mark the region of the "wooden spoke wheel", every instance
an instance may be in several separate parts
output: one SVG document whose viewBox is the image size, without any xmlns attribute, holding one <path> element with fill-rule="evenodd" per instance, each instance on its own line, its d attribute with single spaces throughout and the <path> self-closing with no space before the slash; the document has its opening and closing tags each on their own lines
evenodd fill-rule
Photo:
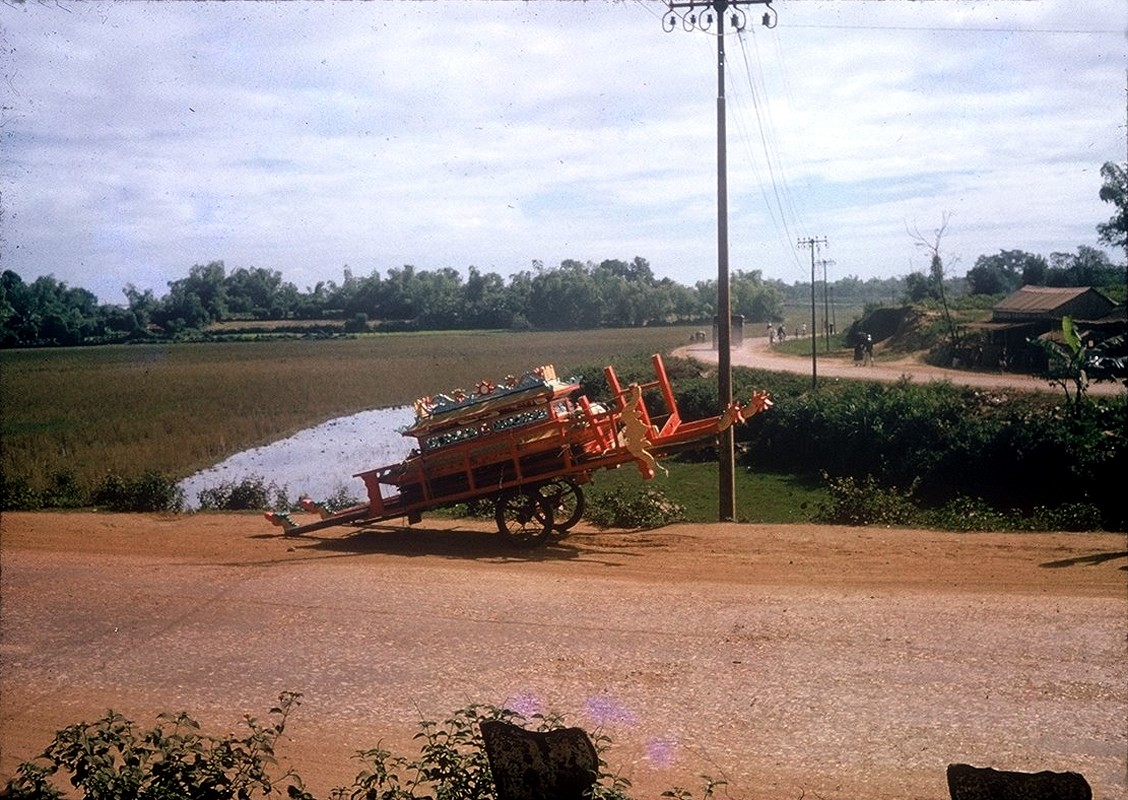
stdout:
<svg viewBox="0 0 1128 800">
<path fill-rule="evenodd" d="M 581 487 L 571 479 L 560 479 L 543 485 L 538 488 L 539 493 L 552 511 L 553 520 L 549 535 L 556 539 L 563 538 L 582 518 L 585 508 L 585 498 Z"/>
<path fill-rule="evenodd" d="M 512 543 L 518 546 L 529 547 L 544 543 L 548 538 L 553 527 L 553 510 L 546 500 L 538 493 L 523 491 L 503 493 L 496 502 L 495 517 L 498 529 Z"/>
</svg>

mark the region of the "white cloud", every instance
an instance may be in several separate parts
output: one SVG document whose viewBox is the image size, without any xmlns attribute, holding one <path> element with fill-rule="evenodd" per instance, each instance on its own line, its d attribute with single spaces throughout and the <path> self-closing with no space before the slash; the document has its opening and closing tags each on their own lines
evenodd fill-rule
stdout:
<svg viewBox="0 0 1128 800">
<path fill-rule="evenodd" d="M 4 212 L 4 265 L 28 279 L 47 272 L 116 302 L 126 282 L 161 291 L 196 262 L 275 268 L 302 287 L 339 276 L 343 263 L 362 273 L 413 263 L 422 269 L 475 266 L 508 274 L 538 260 L 648 257 L 657 272 L 690 284 L 715 274 L 715 40 L 701 33 L 661 32 L 661 2 L 533 2 L 70 4 L 5 6 Z M 915 255 L 905 221 L 929 228 L 950 211 L 949 241 L 968 267 L 979 254 L 1017 247 L 1046 253 L 1095 243 L 1095 225 L 1112 214 L 1097 198 L 1099 164 L 1124 155 L 1125 11 L 1118 0 L 1021 3 L 780 3 L 777 26 L 728 37 L 729 202 L 733 263 L 791 281 L 806 274 L 794 238 L 826 235 L 841 274 L 904 275 Z"/>
</svg>

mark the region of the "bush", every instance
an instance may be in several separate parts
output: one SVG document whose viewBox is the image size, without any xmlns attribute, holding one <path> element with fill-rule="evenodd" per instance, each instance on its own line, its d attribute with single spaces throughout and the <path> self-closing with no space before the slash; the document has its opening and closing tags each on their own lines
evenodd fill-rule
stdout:
<svg viewBox="0 0 1128 800">
<path fill-rule="evenodd" d="M 345 333 L 357 333 L 369 331 L 369 320 L 366 313 L 361 312 L 356 314 L 347 321 L 344 326 Z"/>
<path fill-rule="evenodd" d="M 331 495 L 324 500 L 324 504 L 333 511 L 337 511 L 346 508 L 360 504 L 365 501 L 353 494 L 351 490 L 342 485 L 337 488 Z"/>
<path fill-rule="evenodd" d="M 278 511 L 290 511 L 300 508 L 299 504 L 291 501 L 285 487 L 280 487 L 274 482 L 267 483 L 263 477 L 251 475 L 239 481 L 227 481 L 200 491 L 196 496 L 201 510 L 222 511 L 239 511 L 272 509 Z M 341 486 L 320 504 L 331 510 L 336 511 L 362 502 L 345 487 Z"/>
<path fill-rule="evenodd" d="M 1035 530 L 1076 532 L 1098 530 L 1102 529 L 1102 513 L 1098 507 L 1090 503 L 1066 503 L 1054 508 L 1040 506 L 1035 508 L 1032 515 L 1031 524 Z"/>
<path fill-rule="evenodd" d="M 141 732 L 133 722 L 112 711 L 95 723 L 81 723 L 61 730 L 39 758 L 20 765 L 0 795 L 23 800 L 53 800 L 65 795 L 51 780 L 63 776 L 86 800 L 170 800 L 188 798 L 247 800 L 254 796 L 314 800 L 298 774 L 279 759 L 276 751 L 291 712 L 299 706 L 300 694 L 285 692 L 264 724 L 247 715 L 245 735 L 216 737 L 202 733 L 199 724 L 185 712 L 159 715 L 157 727 Z M 431 798 L 447 800 L 491 800 L 497 795 L 480 735 L 481 721 L 499 719 L 544 732 L 565 725 L 558 715 L 533 714 L 527 718 L 518 712 L 487 705 L 472 705 L 456 712 L 442 723 L 422 721 L 415 739 L 421 742 L 418 758 L 401 757 L 379 747 L 357 753 L 362 766 L 351 785 L 332 789 L 331 800 L 409 800 Z M 628 800 L 629 780 L 610 771 L 605 758 L 612 741 L 603 733 L 591 735 L 600 765 L 590 797 L 594 800 Z M 664 793 L 663 797 L 692 800 L 692 793 L 677 787 Z M 704 776 L 706 800 L 722 782 Z"/>
<path fill-rule="evenodd" d="M 799 475 L 872 476 L 881 486 L 910 490 L 919 503 L 938 509 L 962 497 L 977 497 L 990 507 L 1031 516 L 1035 507 L 1080 503 L 1097 507 L 1105 530 L 1122 530 L 1128 521 L 1120 498 L 1122 477 L 1128 469 L 1128 403 L 1123 396 L 1090 399 L 1077 407 L 1063 408 L 1047 395 L 1008 396 L 938 383 L 920 385 L 905 380 L 892 384 L 846 382 L 826 384 L 814 393 L 789 383 L 771 384 L 775 407 L 736 430 L 744 442 L 742 464 L 766 471 L 784 471 Z"/>
<path fill-rule="evenodd" d="M 271 507 L 271 493 L 279 495 L 277 487 L 272 484 L 268 485 L 261 476 L 249 476 L 237 482 L 224 482 L 216 486 L 202 490 L 198 495 L 198 500 L 202 510 L 223 510 L 236 511 L 265 509 Z"/>
<path fill-rule="evenodd" d="M 4 474 L 0 476 L 0 511 L 31 510 L 36 510 L 42 507 L 42 499 L 39 493 L 33 490 L 26 478 Z"/>
<path fill-rule="evenodd" d="M 457 711 L 441 723 L 425 720 L 420 722 L 420 731 L 414 738 L 421 742 L 419 758 L 413 759 L 397 756 L 382 748 L 361 751 L 358 755 L 363 767 L 350 787 L 340 787 L 332 791 L 332 800 L 404 800 L 438 798 L 449 800 L 492 800 L 496 793 L 480 734 L 480 723 L 487 720 L 502 720 L 534 730 L 545 731 L 563 727 L 565 722 L 557 715 L 534 714 L 528 718 L 518 712 L 485 704 L 474 704 Z M 609 771 L 604 757 L 612 742 L 605 734 L 591 735 L 599 758 L 599 771 L 590 796 L 593 800 L 628 800 L 629 781 Z"/>
<path fill-rule="evenodd" d="M 980 498 L 965 497 L 961 496 L 937 508 L 921 512 L 917 521 L 924 526 L 944 530 L 965 532 L 972 531 L 1004 531 L 1022 528 L 1024 523 L 1020 515 L 1012 512 L 1004 512 L 996 509 Z"/>
<path fill-rule="evenodd" d="M 27 510 L 80 508 L 88 504 L 88 495 L 73 472 L 69 470 L 60 470 L 51 475 L 47 488 L 37 491 L 26 478 L 6 475 L 0 476 L 0 510 Z"/>
<path fill-rule="evenodd" d="M 279 794 L 276 784 L 287 783 L 286 793 L 293 798 L 308 798 L 297 775 L 288 770 L 275 777 L 274 749 L 291 710 L 298 705 L 299 694 L 283 693 L 278 706 L 271 709 L 272 722 L 264 725 L 249 716 L 244 719 L 249 732 L 241 739 L 231 734 L 218 738 L 202 734 L 198 723 L 186 713 L 160 715 L 156 728 L 140 733 L 133 722 L 111 711 L 95 723 L 79 723 L 59 731 L 37 762 L 22 764 L 1 794 L 10 798 L 60 798 L 64 793 L 50 783 L 50 778 L 60 773 L 88 800 L 203 798 L 245 800 L 255 794 Z"/>
<path fill-rule="evenodd" d="M 184 496 L 182 491 L 175 480 L 155 472 L 148 472 L 137 478 L 132 482 L 133 508 L 128 510 L 144 512 L 178 512 L 184 509 Z"/>
<path fill-rule="evenodd" d="M 496 508 L 496 500 L 492 498 L 479 498 L 469 500 L 463 503 L 459 503 L 449 507 L 450 514 L 454 517 L 459 518 L 484 519 L 494 519 Z"/>
<path fill-rule="evenodd" d="M 632 529 L 652 529 L 684 520 L 684 509 L 668 499 L 663 490 L 647 487 L 623 487 L 612 491 L 593 490 L 587 500 L 585 516 L 592 523 L 599 526 Z"/>
<path fill-rule="evenodd" d="M 86 505 L 88 500 L 87 493 L 79 483 L 74 473 L 68 470 L 60 470 L 51 476 L 49 486 L 42 496 L 43 507 L 60 509 L 69 508 L 80 508 Z"/>
<path fill-rule="evenodd" d="M 859 525 L 901 525 L 910 523 L 916 511 L 908 493 L 880 486 L 873 476 L 867 475 L 863 480 L 856 480 L 852 477 L 826 477 L 831 498 L 816 513 L 816 521 L 834 524 Z"/>
<path fill-rule="evenodd" d="M 90 495 L 90 501 L 94 506 L 117 512 L 178 512 L 184 509 L 184 496 L 176 481 L 156 472 L 148 472 L 136 478 L 129 479 L 113 473 L 107 474 Z"/>
</svg>

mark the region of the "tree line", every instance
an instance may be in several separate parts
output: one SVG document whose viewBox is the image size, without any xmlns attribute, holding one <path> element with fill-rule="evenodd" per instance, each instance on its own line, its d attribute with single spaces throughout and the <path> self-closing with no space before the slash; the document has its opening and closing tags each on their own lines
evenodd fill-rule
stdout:
<svg viewBox="0 0 1128 800">
<path fill-rule="evenodd" d="M 342 282 L 322 281 L 302 292 L 277 271 L 256 267 L 227 270 L 222 260 L 193 266 L 186 277 L 171 282 L 164 297 L 127 284 L 124 305 L 99 304 L 94 294 L 44 275 L 27 284 L 12 270 L 0 274 L 0 343 L 3 347 L 64 345 L 192 336 L 214 323 L 236 320 L 312 321 L 337 320 L 351 330 L 464 329 L 558 330 L 696 323 L 712 320 L 716 301 L 716 281 L 702 281 L 690 288 L 667 278 L 657 278 L 644 257 L 627 261 L 611 259 L 597 263 L 566 260 L 552 269 L 539 263 L 507 278 L 471 267 L 465 277 L 456 269 L 418 270 L 409 265 L 361 277 L 345 266 Z M 732 278 L 732 310 L 752 321 L 776 320 L 782 314 L 785 292 L 780 281 L 766 281 L 759 270 L 735 272 Z"/>
<path fill-rule="evenodd" d="M 393 329 L 582 329 L 710 322 L 716 312 L 716 282 L 706 280 L 689 287 L 655 275 L 645 257 L 628 261 L 609 259 L 598 263 L 567 260 L 551 269 L 538 262 L 508 279 L 470 267 L 466 278 L 452 267 L 426 272 L 409 265 L 359 278 L 346 266 L 343 282 L 321 281 L 302 292 L 276 270 L 240 267 L 229 273 L 221 260 L 193 266 L 186 277 L 169 282 L 166 296 L 126 285 L 124 305 L 101 304 L 92 292 L 43 275 L 28 284 L 11 269 L 0 274 L 0 347 L 69 345 L 196 336 L 213 323 L 235 320 L 345 320 L 346 330 Z M 946 294 L 1003 295 L 1025 285 L 1101 287 L 1123 300 L 1126 268 L 1113 264 L 1105 252 L 1082 244 L 1075 254 L 1053 252 L 1049 258 L 1015 249 L 979 257 L 964 279 L 947 280 L 939 254 L 944 225 L 932 242 L 918 232 L 913 236 L 933 254 L 929 275 L 919 271 L 902 278 L 861 280 L 854 275 L 823 286 L 824 294 L 853 305 L 938 298 L 946 303 Z M 764 280 L 761 270 L 737 271 L 731 277 L 731 310 L 752 323 L 781 319 L 786 306 L 804 306 L 811 284 Z M 1116 209 L 1113 218 L 1096 226 L 1100 243 L 1128 249 L 1128 165 L 1103 164 L 1100 197 Z"/>
<path fill-rule="evenodd" d="M 1113 264 L 1105 252 L 1093 247 L 1081 245 L 1075 254 L 1053 252 L 1049 258 L 1019 250 L 1002 250 L 997 254 L 980 256 L 966 275 L 968 294 L 1006 294 L 1026 285 L 1057 287 L 1091 286 L 1105 288 L 1123 286 L 1125 278 L 1124 267 Z"/>
<path fill-rule="evenodd" d="M 557 330 L 684 324 L 710 325 L 716 309 L 716 281 L 701 281 L 690 287 L 654 275 L 645 257 L 626 261 L 610 259 L 598 263 L 565 260 L 557 267 L 534 266 L 507 278 L 470 267 L 466 276 L 451 267 L 427 272 L 409 265 L 360 277 L 345 267 L 342 282 L 322 281 L 302 291 L 275 270 L 256 267 L 228 270 L 221 260 L 191 267 L 186 277 L 168 283 L 169 291 L 163 297 L 127 284 L 124 305 L 104 304 L 89 289 L 71 287 L 47 274 L 28 283 L 10 269 L 0 274 L 0 347 L 59 346 L 195 337 L 217 322 L 262 320 L 301 324 L 330 319 L 347 330 L 470 329 Z M 1054 253 L 1048 258 L 1014 249 L 979 258 L 966 277 L 948 281 L 952 294 L 1002 294 L 1026 284 L 1057 286 L 1123 285 L 1123 268 L 1112 264 L 1103 251 L 1082 245 L 1076 255 Z M 804 306 L 810 299 L 810 283 L 765 280 L 760 270 L 735 271 L 731 277 L 732 309 L 750 324 L 782 319 L 786 307 Z M 858 306 L 870 303 L 919 302 L 935 294 L 934 280 L 912 273 L 905 277 L 862 280 L 855 276 L 841 278 L 826 287 L 834 302 Z"/>
<path fill-rule="evenodd" d="M 276 270 L 242 267 L 228 273 L 222 260 L 193 266 L 186 277 L 170 282 L 168 294 L 160 297 L 129 284 L 124 289 L 126 305 L 100 304 L 94 293 L 42 275 L 29 284 L 11 269 L 0 274 L 0 347 L 71 345 L 193 336 L 214 323 L 232 320 L 346 320 L 349 330 L 390 329 L 528 329 L 559 330 L 710 322 L 716 311 L 716 281 L 701 281 L 690 287 L 654 275 L 647 259 L 637 256 L 629 262 L 610 258 L 598 263 L 567 260 L 551 269 L 538 262 L 508 279 L 470 267 L 466 279 L 455 268 L 421 271 L 409 265 L 357 278 L 346 265 L 342 283 L 321 281 L 302 292 Z M 1014 249 L 979 257 L 965 278 L 950 281 L 951 294 L 1006 294 L 1023 285 L 1112 287 L 1112 297 L 1124 299 L 1125 267 L 1113 265 L 1103 250 L 1082 245 L 1075 254 L 1054 253 L 1048 258 Z M 914 238 L 933 251 L 930 275 L 918 271 L 903 278 L 861 280 L 853 275 L 822 287 L 835 301 L 859 305 L 899 299 L 911 303 L 937 297 L 943 300 L 948 283 L 938 251 L 943 228 L 933 243 L 916 233 Z M 812 284 L 764 280 L 761 270 L 737 271 L 731 277 L 731 310 L 753 323 L 782 319 L 784 307 L 805 305 Z M 1104 163 L 1100 199 L 1114 206 L 1114 217 L 1096 226 L 1100 243 L 1128 249 L 1128 164 Z"/>
</svg>

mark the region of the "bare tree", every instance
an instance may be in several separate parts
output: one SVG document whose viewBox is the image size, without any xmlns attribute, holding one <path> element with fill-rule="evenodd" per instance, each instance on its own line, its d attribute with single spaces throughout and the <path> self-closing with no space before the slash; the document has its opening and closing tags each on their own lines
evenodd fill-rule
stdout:
<svg viewBox="0 0 1128 800">
<path fill-rule="evenodd" d="M 941 224 L 933 233 L 931 239 L 922 233 L 918 226 L 914 225 L 911 229 L 906 226 L 907 231 L 917 247 L 921 248 L 929 254 L 930 260 L 929 276 L 934 285 L 941 303 L 947 328 L 950 347 L 954 355 L 960 343 L 959 333 L 952 318 L 946 296 L 944 285 L 945 273 L 943 261 L 941 254 L 941 243 L 949 223 L 950 216 L 949 212 L 943 212 Z"/>
</svg>

